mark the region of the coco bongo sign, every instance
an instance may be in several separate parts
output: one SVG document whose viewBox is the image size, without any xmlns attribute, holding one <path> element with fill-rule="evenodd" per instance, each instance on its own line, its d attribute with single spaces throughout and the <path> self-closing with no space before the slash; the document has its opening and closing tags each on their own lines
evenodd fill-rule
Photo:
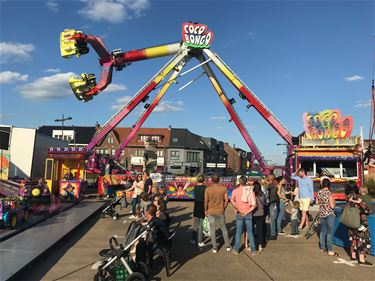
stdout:
<svg viewBox="0 0 375 281">
<path fill-rule="evenodd" d="M 182 24 L 182 39 L 186 46 L 190 47 L 199 48 L 209 48 L 213 39 L 213 33 L 208 29 L 207 25 L 201 24 L 196 24 L 186 22 Z"/>
</svg>

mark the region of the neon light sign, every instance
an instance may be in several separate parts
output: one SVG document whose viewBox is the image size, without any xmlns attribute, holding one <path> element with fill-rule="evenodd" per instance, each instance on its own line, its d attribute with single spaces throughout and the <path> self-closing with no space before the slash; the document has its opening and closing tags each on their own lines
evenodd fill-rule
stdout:
<svg viewBox="0 0 375 281">
<path fill-rule="evenodd" d="M 212 32 L 208 29 L 207 25 L 201 24 L 195 24 L 186 22 L 182 24 L 182 40 L 185 44 L 185 45 L 189 47 L 200 48 L 209 48 L 212 42 L 213 38 L 213 32 Z"/>
<path fill-rule="evenodd" d="M 311 113 L 307 112 L 303 114 L 303 118 L 305 134 L 306 138 L 311 140 L 344 139 L 350 137 L 353 127 L 353 121 L 352 117 L 348 116 L 342 117 L 340 110 L 336 109 L 330 110 L 325 110 L 321 112 L 315 112 Z"/>
</svg>

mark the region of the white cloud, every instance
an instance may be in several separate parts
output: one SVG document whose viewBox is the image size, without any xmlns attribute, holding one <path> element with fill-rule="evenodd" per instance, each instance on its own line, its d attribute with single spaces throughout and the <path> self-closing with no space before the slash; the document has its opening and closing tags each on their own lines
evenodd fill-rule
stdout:
<svg viewBox="0 0 375 281">
<path fill-rule="evenodd" d="M 30 53 L 35 50 L 35 46 L 32 44 L 26 44 L 11 42 L 0 42 L 0 63 L 5 63 L 15 61 L 20 62 L 29 60 L 31 57 Z"/>
<path fill-rule="evenodd" d="M 371 105 L 371 101 L 370 99 L 368 100 L 358 100 L 354 106 L 355 107 L 359 107 L 361 108 L 366 107 L 370 107 Z"/>
<path fill-rule="evenodd" d="M 23 75 L 17 72 L 7 71 L 5 71 L 0 73 L 0 84 L 11 83 L 19 82 L 19 81 L 23 82 L 27 81 L 28 77 L 28 75 Z"/>
<path fill-rule="evenodd" d="M 58 73 L 62 70 L 59 68 L 47 68 L 49 69 L 45 69 L 44 72 L 51 73 Z"/>
<path fill-rule="evenodd" d="M 47 8 L 51 11 L 56 12 L 58 12 L 59 8 L 59 5 L 56 1 L 52 0 L 48 0 L 45 4 Z"/>
<path fill-rule="evenodd" d="M 73 76 L 78 76 L 72 72 L 66 73 L 60 73 L 49 76 L 39 78 L 32 82 L 23 85 L 17 88 L 23 97 L 33 100 L 39 100 L 60 99 L 68 96 L 73 95 L 72 91 L 68 83 L 69 78 Z"/>
<path fill-rule="evenodd" d="M 357 81 L 362 80 L 365 78 L 359 75 L 351 75 L 353 76 L 349 76 L 345 77 L 345 80 L 349 82 Z"/>
<path fill-rule="evenodd" d="M 141 16 L 143 11 L 144 11 L 150 7 L 150 0 L 99 0 L 89 1 L 85 0 L 86 6 L 82 9 L 77 12 L 86 17 L 95 21 L 107 21 L 111 23 L 120 23 L 128 19 Z"/>
<path fill-rule="evenodd" d="M 156 106 L 153 112 L 157 113 L 168 112 L 182 111 L 184 106 L 184 104 L 182 101 L 172 102 L 166 101 L 161 103 Z"/>
<path fill-rule="evenodd" d="M 111 92 L 124 91 L 128 88 L 124 85 L 122 84 L 118 84 L 112 83 L 102 92 Z"/>
<path fill-rule="evenodd" d="M 130 101 L 132 97 L 130 96 L 123 96 L 125 97 L 118 98 L 116 99 L 115 104 L 114 103 L 111 107 L 112 110 L 119 110 L 119 109 Z"/>
<path fill-rule="evenodd" d="M 224 116 L 211 116 L 210 119 L 213 120 L 223 120 L 228 119 Z"/>
</svg>

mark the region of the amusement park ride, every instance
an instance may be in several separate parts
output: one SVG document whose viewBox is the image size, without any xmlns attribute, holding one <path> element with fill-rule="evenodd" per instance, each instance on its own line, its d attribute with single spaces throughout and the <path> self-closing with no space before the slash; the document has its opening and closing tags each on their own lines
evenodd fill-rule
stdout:
<svg viewBox="0 0 375 281">
<path fill-rule="evenodd" d="M 89 52 L 87 44 L 91 45 L 99 56 L 99 63 L 102 68 L 100 79 L 97 84 L 95 74 L 81 74 L 81 78 L 70 78 L 69 83 L 74 93 L 79 100 L 87 102 L 102 91 L 111 83 L 113 70 L 120 71 L 134 62 L 148 59 L 173 55 L 172 59 L 151 78 L 135 95 L 128 103 L 123 105 L 102 127 L 96 134 L 88 145 L 87 150 L 93 153 L 95 159 L 94 148 L 103 141 L 109 132 L 113 129 L 142 102 L 146 102 L 150 94 L 162 81 L 166 80 L 151 104 L 145 104 L 145 110 L 125 140 L 119 147 L 114 156 L 116 162 L 119 158 L 122 151 L 158 104 L 171 85 L 175 83 L 177 79 L 198 67 L 202 67 L 230 116 L 230 121 L 234 122 L 259 163 L 262 170 L 266 175 L 270 170 L 260 152 L 239 117 L 233 106 L 236 100 L 228 98 L 212 69 L 211 64 L 215 65 L 239 92 L 239 96 L 248 103 L 247 108 L 254 107 L 257 111 L 283 139 L 288 145 L 289 155 L 292 154 L 295 139 L 285 127 L 276 117 L 224 62 L 221 58 L 210 49 L 214 34 L 206 25 L 186 22 L 182 26 L 182 42 L 151 47 L 143 49 L 124 52 L 119 49 L 110 52 L 99 37 L 71 29 L 64 30 L 60 36 L 60 47 L 62 57 L 69 58 L 75 55 L 78 57 Z M 186 63 L 193 58 L 197 59 L 199 64 L 184 72 L 181 72 Z M 290 157 L 288 169 L 293 170 L 293 161 Z M 169 79 L 165 78 L 170 74 Z"/>
</svg>

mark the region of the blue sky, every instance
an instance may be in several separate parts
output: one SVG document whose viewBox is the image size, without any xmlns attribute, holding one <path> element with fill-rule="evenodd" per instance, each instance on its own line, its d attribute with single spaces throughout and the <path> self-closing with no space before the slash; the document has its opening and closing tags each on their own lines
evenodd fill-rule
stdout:
<svg viewBox="0 0 375 281">
<path fill-rule="evenodd" d="M 1 109 L 0 123 L 23 127 L 35 127 L 50 124 L 63 113 L 72 117 L 71 125 L 94 125 L 96 121 L 103 123 L 114 113 L 114 109 L 136 93 L 170 58 L 162 58 L 134 63 L 120 72 L 115 72 L 111 88 L 87 103 L 80 103 L 68 88 L 67 80 L 71 75 L 86 72 L 99 74 L 100 69 L 93 51 L 87 56 L 67 60 L 60 57 L 59 48 L 59 33 L 66 28 L 73 28 L 102 37 L 110 50 L 122 47 L 123 51 L 179 41 L 182 22 L 191 20 L 207 24 L 215 35 L 212 47 L 222 58 L 275 114 L 294 136 L 303 131 L 302 112 L 337 108 L 353 117 L 355 125 L 353 133 L 358 135 L 360 123 L 368 132 L 370 109 L 369 104 L 374 56 L 374 1 L 157 1 L 141 0 L 61 1 L 1 1 L 0 68 Z M 206 78 L 202 77 L 183 91 L 177 93 L 161 104 L 157 113 L 152 114 L 143 127 L 185 127 L 198 134 L 213 137 L 247 149 L 234 124 L 228 122 L 229 117 Z M 275 145 L 283 141 L 278 135 L 253 109 L 247 110 L 245 102 L 238 98 L 238 94 L 216 70 L 228 95 L 237 99 L 236 109 L 265 158 L 280 163 L 283 147 Z M 170 96 L 177 88 L 198 76 L 202 71 L 196 70 L 182 79 L 166 96 Z M 139 110 L 122 122 L 119 126 L 130 126 L 138 119 Z M 187 67 L 195 66 L 196 62 L 192 60 Z"/>
</svg>

